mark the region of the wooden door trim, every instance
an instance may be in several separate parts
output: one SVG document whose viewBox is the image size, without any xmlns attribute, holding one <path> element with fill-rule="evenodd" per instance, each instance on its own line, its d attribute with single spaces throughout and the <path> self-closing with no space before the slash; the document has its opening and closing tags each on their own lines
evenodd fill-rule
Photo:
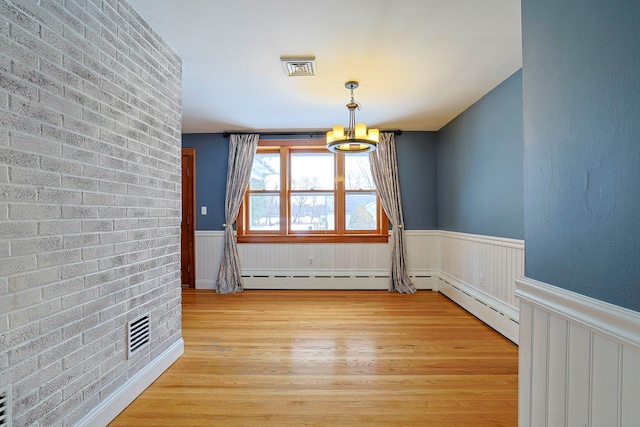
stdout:
<svg viewBox="0 0 640 427">
<path fill-rule="evenodd" d="M 195 250 L 195 242 L 196 220 L 197 213 L 196 210 L 197 203 L 196 202 L 196 148 L 182 148 L 182 156 L 192 157 L 192 172 L 191 176 L 192 188 L 192 194 L 191 194 L 193 203 L 191 207 L 193 215 L 192 216 L 192 225 L 190 229 L 191 235 L 190 234 L 192 244 L 190 252 L 193 254 L 192 265 L 193 271 L 189 276 L 194 280 L 189 280 L 189 288 L 195 288 L 196 267 Z M 184 199 L 184 192 L 182 196 Z"/>
</svg>

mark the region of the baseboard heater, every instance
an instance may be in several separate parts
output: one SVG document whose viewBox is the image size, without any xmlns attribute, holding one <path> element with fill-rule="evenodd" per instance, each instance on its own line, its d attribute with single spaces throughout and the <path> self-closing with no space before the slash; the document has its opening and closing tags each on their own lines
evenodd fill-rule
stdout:
<svg viewBox="0 0 640 427">
<path fill-rule="evenodd" d="M 519 326 L 519 317 L 516 309 L 508 306 L 504 303 L 462 282 L 450 278 L 449 280 L 439 277 L 437 287 L 438 291 L 446 296 L 479 319 L 515 343 L 518 344 Z"/>
<path fill-rule="evenodd" d="M 389 286 L 389 274 L 335 273 L 291 273 L 285 274 L 258 272 L 243 272 L 244 289 L 317 289 L 370 290 L 386 290 Z M 418 289 L 434 289 L 432 282 L 432 276 L 427 274 L 416 274 L 409 277 Z"/>
</svg>

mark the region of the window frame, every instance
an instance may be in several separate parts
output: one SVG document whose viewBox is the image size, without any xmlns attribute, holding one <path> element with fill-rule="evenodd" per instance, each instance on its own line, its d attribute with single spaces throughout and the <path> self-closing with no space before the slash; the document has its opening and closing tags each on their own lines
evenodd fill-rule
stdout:
<svg viewBox="0 0 640 427">
<path fill-rule="evenodd" d="M 376 190 L 376 218 L 377 230 L 347 230 L 346 217 L 346 194 L 369 193 L 373 190 L 346 190 L 344 180 L 345 154 L 336 154 L 328 152 L 324 145 L 319 145 L 318 140 L 261 140 L 258 145 L 258 153 L 280 153 L 280 190 L 252 190 L 248 187 L 245 192 L 238 216 L 236 225 L 237 243 L 384 243 L 388 242 L 389 228 L 389 223 Z M 290 187 L 291 169 L 291 154 L 305 152 L 333 154 L 335 165 L 334 188 L 330 190 L 303 190 L 309 193 L 334 193 L 335 225 L 335 230 L 290 230 L 289 210 L 292 191 Z M 250 194 L 278 194 L 280 205 L 279 209 L 280 229 L 272 231 L 249 231 L 249 209 L 247 209 Z"/>
</svg>

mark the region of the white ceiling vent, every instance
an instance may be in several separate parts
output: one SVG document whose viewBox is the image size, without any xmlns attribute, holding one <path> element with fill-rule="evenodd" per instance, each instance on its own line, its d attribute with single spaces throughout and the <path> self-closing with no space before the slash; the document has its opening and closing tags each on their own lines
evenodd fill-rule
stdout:
<svg viewBox="0 0 640 427">
<path fill-rule="evenodd" d="M 12 423 L 11 406 L 11 385 L 7 385 L 6 387 L 0 390 L 0 427 L 11 427 Z"/>
<path fill-rule="evenodd" d="M 286 75 L 290 77 L 301 76 L 315 76 L 315 57 L 293 58 L 295 57 L 280 57 L 284 71 Z"/>
</svg>

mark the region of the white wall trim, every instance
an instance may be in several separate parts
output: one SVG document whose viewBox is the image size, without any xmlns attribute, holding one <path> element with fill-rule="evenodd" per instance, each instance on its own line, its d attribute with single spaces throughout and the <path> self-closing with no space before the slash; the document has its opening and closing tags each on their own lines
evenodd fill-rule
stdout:
<svg viewBox="0 0 640 427">
<path fill-rule="evenodd" d="M 220 237 L 220 238 L 224 237 L 224 231 L 222 230 L 196 230 L 195 232 L 195 236 L 198 237 Z"/>
<path fill-rule="evenodd" d="M 524 240 L 500 237 L 470 234 L 443 230 L 438 230 L 437 233 L 440 236 L 481 243 L 488 244 L 498 245 L 518 249 L 524 249 Z"/>
<path fill-rule="evenodd" d="M 437 230 L 405 230 L 404 234 L 406 235 L 404 236 L 439 236 L 441 231 Z M 392 230 L 389 230 L 389 234 L 392 234 Z"/>
<path fill-rule="evenodd" d="M 103 427 L 107 425 L 131 403 L 184 353 L 184 340 L 181 338 L 131 378 L 78 422 L 77 426 L 98 427 Z"/>
<path fill-rule="evenodd" d="M 585 327 L 608 338 L 640 351 L 640 313 L 551 285 L 525 277 L 516 280 L 517 287 L 516 296 L 530 304 L 571 322 Z"/>
</svg>

